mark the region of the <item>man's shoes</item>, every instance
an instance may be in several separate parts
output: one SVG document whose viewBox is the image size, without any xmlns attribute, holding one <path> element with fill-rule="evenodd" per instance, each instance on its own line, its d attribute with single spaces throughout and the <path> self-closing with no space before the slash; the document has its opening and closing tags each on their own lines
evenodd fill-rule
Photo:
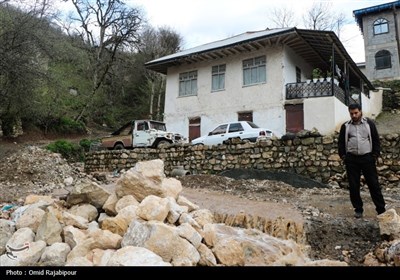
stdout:
<svg viewBox="0 0 400 280">
<path fill-rule="evenodd" d="M 354 217 L 358 219 L 363 217 L 363 213 L 359 212 L 355 212 Z"/>
</svg>

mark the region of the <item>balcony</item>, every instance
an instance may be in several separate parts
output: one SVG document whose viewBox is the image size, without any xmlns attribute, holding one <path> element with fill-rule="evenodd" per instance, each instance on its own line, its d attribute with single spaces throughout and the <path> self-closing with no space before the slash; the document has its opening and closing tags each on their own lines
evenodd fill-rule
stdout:
<svg viewBox="0 0 400 280">
<path fill-rule="evenodd" d="M 319 81 L 315 82 L 311 81 L 310 83 L 305 82 L 299 83 L 290 83 L 286 85 L 286 100 L 295 99 L 313 98 L 320 97 L 325 97 L 334 96 L 338 99 L 343 103 L 346 104 L 346 98 L 345 91 L 338 85 L 333 82 L 333 80 L 329 81 L 324 80 L 323 82 Z M 353 103 L 356 101 L 349 97 L 349 102 Z"/>
</svg>

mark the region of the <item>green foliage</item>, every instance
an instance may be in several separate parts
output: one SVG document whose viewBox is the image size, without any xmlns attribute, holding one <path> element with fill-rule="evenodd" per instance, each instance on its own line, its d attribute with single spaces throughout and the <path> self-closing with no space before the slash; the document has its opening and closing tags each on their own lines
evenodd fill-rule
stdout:
<svg viewBox="0 0 400 280">
<path fill-rule="evenodd" d="M 117 127 L 133 119 L 147 118 L 152 109 L 154 118 L 162 115 L 164 107 L 165 82 L 156 74 L 146 69 L 143 64 L 153 59 L 179 51 L 181 39 L 173 30 L 165 29 L 156 30 L 149 26 L 149 31 L 134 35 L 141 42 L 134 45 L 137 49 L 117 48 L 115 54 L 108 50 L 101 53 L 105 55 L 99 62 L 94 55 L 99 51 L 98 46 L 89 44 L 76 34 L 68 34 L 54 24 L 51 17 L 42 16 L 43 9 L 39 5 L 32 9 L 20 10 L 8 4 L 0 6 L 0 118 L 4 130 L 11 131 L 16 118 L 21 119 L 23 127 L 38 127 L 46 134 L 51 132 L 64 134 L 86 132 L 84 123 L 107 124 L 108 127 Z M 102 78 L 102 69 L 107 69 L 104 79 L 100 84 L 98 79 Z M 46 1 L 42 3 L 51 6 L 52 2 Z M 84 122 L 75 122 L 78 118 Z M 86 112 L 80 117 L 82 111 Z M 96 66 L 98 71 L 94 73 Z"/>
<path fill-rule="evenodd" d="M 78 121 L 76 121 L 67 117 L 61 117 L 59 121 L 59 127 L 58 125 L 59 132 L 70 133 L 81 133 L 85 132 L 85 126 L 82 122 Z"/>
<path fill-rule="evenodd" d="M 10 136 L 13 132 L 14 129 L 13 129 L 17 122 L 17 119 L 15 115 L 11 115 L 9 114 L 2 117 L 2 132 L 3 132 L 5 136 Z"/>
<path fill-rule="evenodd" d="M 0 52 L 1 56 L 0 63 L 0 117 L 4 117 L 4 115 L 17 115 L 22 118 L 30 114 L 29 109 L 33 102 L 34 98 L 34 89 L 40 82 L 43 78 L 43 66 L 41 59 L 41 47 L 46 45 L 43 40 L 44 36 L 38 36 L 38 29 L 42 29 L 43 34 L 46 27 L 44 22 L 29 14 L 25 14 L 8 6 L 4 6 L 0 5 Z"/>
<path fill-rule="evenodd" d="M 64 158 L 71 162 L 78 161 L 84 161 L 85 157 L 85 153 L 90 151 L 92 144 L 97 143 L 98 143 L 98 139 L 82 139 L 79 141 L 79 145 L 69 141 L 63 140 L 58 140 L 54 142 L 47 145 L 45 149 L 52 151 L 52 152 L 61 154 Z"/>
<path fill-rule="evenodd" d="M 374 87 L 378 88 L 379 87 L 385 88 L 387 89 L 389 88 L 393 91 L 385 90 L 383 93 L 383 110 L 385 110 L 396 109 L 400 107 L 400 103 L 398 99 L 396 97 L 395 92 L 400 92 L 400 80 L 382 81 L 377 80 L 373 82 Z"/>
<path fill-rule="evenodd" d="M 312 77 L 315 78 L 319 78 L 323 77 L 322 70 L 319 68 L 314 68 L 312 72 Z"/>
<path fill-rule="evenodd" d="M 79 145 L 83 148 L 85 152 L 89 152 L 91 147 L 93 143 L 97 143 L 100 141 L 97 139 L 92 140 L 86 139 L 82 139 L 81 141 L 80 139 Z"/>
<path fill-rule="evenodd" d="M 47 145 L 46 148 L 47 149 L 55 153 L 59 153 L 60 154 L 69 161 L 83 161 L 84 159 L 84 148 L 81 146 L 65 140 L 58 140 L 54 142 Z"/>
<path fill-rule="evenodd" d="M 400 90 L 400 80 L 382 81 L 378 80 L 373 82 L 374 87 L 377 87 L 390 88 L 395 92 L 399 92 Z"/>
</svg>

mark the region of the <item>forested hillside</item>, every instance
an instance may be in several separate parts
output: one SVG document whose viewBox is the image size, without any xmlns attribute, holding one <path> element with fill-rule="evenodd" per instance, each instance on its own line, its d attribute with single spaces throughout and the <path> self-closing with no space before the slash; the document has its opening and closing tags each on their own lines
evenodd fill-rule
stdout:
<svg viewBox="0 0 400 280">
<path fill-rule="evenodd" d="M 19 6 L 13 6 L 7 1 L 0 1 L 0 136 L 17 136 L 21 131 L 34 128 L 46 133 L 55 132 L 70 133 L 83 132 L 88 125 L 106 125 L 112 129 L 135 118 L 145 118 L 162 119 L 165 86 L 164 77 L 144 68 L 144 62 L 178 51 L 182 40 L 178 34 L 166 27 L 156 29 L 146 24 L 146 20 L 140 9 L 129 7 L 119 1 L 112 0 L 102 1 L 104 5 L 95 4 L 89 7 L 86 1 L 74 1 L 76 10 L 71 18 L 64 15 L 52 5 L 54 1 L 21 1 Z M 27 2 L 31 2 L 36 4 L 22 4 Z"/>
</svg>

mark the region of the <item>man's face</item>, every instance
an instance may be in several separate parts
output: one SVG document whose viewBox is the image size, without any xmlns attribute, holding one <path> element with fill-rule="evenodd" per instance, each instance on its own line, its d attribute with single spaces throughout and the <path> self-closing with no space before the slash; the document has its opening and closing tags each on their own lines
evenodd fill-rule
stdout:
<svg viewBox="0 0 400 280">
<path fill-rule="evenodd" d="M 362 111 L 361 111 L 358 109 L 351 109 L 349 110 L 350 116 L 353 122 L 359 122 L 361 119 L 362 115 Z"/>
</svg>

